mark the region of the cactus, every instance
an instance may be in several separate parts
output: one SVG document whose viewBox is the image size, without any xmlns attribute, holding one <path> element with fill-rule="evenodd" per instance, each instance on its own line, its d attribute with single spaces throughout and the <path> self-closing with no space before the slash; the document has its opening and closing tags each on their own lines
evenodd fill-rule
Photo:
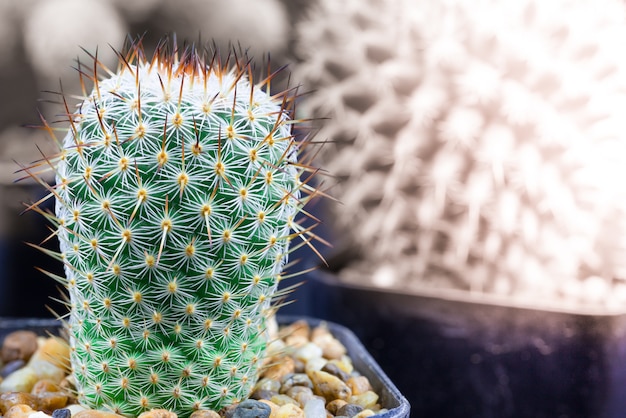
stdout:
<svg viewBox="0 0 626 418">
<path fill-rule="evenodd" d="M 330 116 L 319 134 L 334 140 L 320 155 L 319 162 L 340 179 L 333 192 L 344 204 L 333 206 L 331 218 L 344 246 L 361 252 L 342 273 L 345 280 L 360 280 L 370 276 L 377 286 L 454 289 L 545 303 L 588 303 L 615 306 L 626 303 L 626 266 L 623 255 L 626 248 L 626 200 L 619 179 L 624 178 L 624 122 L 626 118 L 626 63 L 621 52 L 626 38 L 623 3 L 611 0 L 599 8 L 587 2 L 564 0 L 553 2 L 526 0 L 512 4 L 491 0 L 430 2 L 320 1 L 297 27 L 298 79 L 314 92 L 305 103 L 310 116 Z"/>
<path fill-rule="evenodd" d="M 70 358 L 79 401 L 89 408 L 110 410 L 130 417 L 155 407 L 170 409 L 184 418 L 199 409 L 218 409 L 246 397 L 254 385 L 263 362 L 267 339 L 266 322 L 285 292 L 276 289 L 289 257 L 291 239 L 301 237 L 300 247 L 313 239 L 312 227 L 304 227 L 293 218 L 317 191 L 299 176 L 314 172 L 301 158 L 309 137 L 296 139 L 294 128 L 303 125 L 293 117 L 297 89 L 287 89 L 274 95 L 269 89 L 277 71 L 254 83 L 252 65 L 244 53 L 231 53 L 224 62 L 218 53 L 202 53 L 192 46 L 181 49 L 163 40 L 149 60 L 139 40 L 119 54 L 119 67 L 114 73 L 93 56 L 93 72 L 78 64 L 81 81 L 93 82 L 93 91 L 82 96 L 76 112 L 71 115 L 65 98 L 68 132 L 58 143 L 60 152 L 24 170 L 38 180 L 44 168 L 54 170 L 57 183 L 47 189 L 56 201 L 56 215 L 48 214 L 36 204 L 31 207 L 47 216 L 56 227 L 61 253 L 53 254 L 64 263 L 65 277 L 56 277 L 69 291 Z M 54 129 L 44 120 L 43 127 L 56 139 Z"/>
</svg>

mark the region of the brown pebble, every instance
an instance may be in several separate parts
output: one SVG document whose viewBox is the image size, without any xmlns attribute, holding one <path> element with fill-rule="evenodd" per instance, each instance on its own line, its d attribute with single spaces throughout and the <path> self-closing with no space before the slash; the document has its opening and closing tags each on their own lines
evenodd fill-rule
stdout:
<svg viewBox="0 0 626 418">
<path fill-rule="evenodd" d="M 13 405 L 9 410 L 4 413 L 4 418 L 28 418 L 29 415 L 35 412 L 29 405 L 22 404 Z"/>
<path fill-rule="evenodd" d="M 368 391 L 372 391 L 373 390 L 367 377 L 363 376 L 352 376 L 347 381 L 348 386 L 351 388 L 353 395 L 359 395 L 364 393 Z"/>
<path fill-rule="evenodd" d="M 274 357 L 270 363 L 271 365 L 262 373 L 261 377 L 279 381 L 281 381 L 286 374 L 293 373 L 295 369 L 295 365 L 294 360 L 290 357 L 281 357 Z"/>
<path fill-rule="evenodd" d="M 336 399 L 326 404 L 326 409 L 333 415 L 338 415 L 338 411 L 345 405 L 348 403 L 345 400 L 341 399 Z"/>
<path fill-rule="evenodd" d="M 61 390 L 60 386 L 51 380 L 44 379 L 37 382 L 32 388 L 30 393 L 36 395 L 43 392 L 58 392 Z"/>
<path fill-rule="evenodd" d="M 110 412 L 101 411 L 97 410 L 84 410 L 79 412 L 72 416 L 72 418 L 125 418 L 120 415 Z"/>
<path fill-rule="evenodd" d="M 316 327 L 311 333 L 311 341 L 316 344 L 322 349 L 324 357 L 328 359 L 340 359 L 347 351 L 344 345 L 331 334 L 327 327 L 322 325 L 323 326 Z"/>
<path fill-rule="evenodd" d="M 137 417 L 139 418 L 177 418 L 177 414 L 171 411 L 164 409 L 153 409 L 142 413 Z"/>
<path fill-rule="evenodd" d="M 191 415 L 190 418 L 220 418 L 220 416 L 216 411 L 210 410 L 196 410 L 198 411 L 194 411 Z"/>
<path fill-rule="evenodd" d="M 304 320 L 299 320 L 294 322 L 289 325 L 282 328 L 281 331 L 281 335 L 283 335 L 286 341 L 289 337 L 297 336 L 306 338 L 308 341 L 310 333 L 310 327 L 308 323 Z"/>
<path fill-rule="evenodd" d="M 256 400 L 261 400 L 265 399 L 268 400 L 272 398 L 274 396 L 278 394 L 278 392 L 265 389 L 256 389 L 251 393 L 250 398 Z"/>
<path fill-rule="evenodd" d="M 68 397 L 66 394 L 56 391 L 58 392 L 41 392 L 36 395 L 37 401 L 37 409 L 38 409 L 50 414 L 55 410 L 64 408 L 68 402 Z"/>
<path fill-rule="evenodd" d="M 38 403 L 36 397 L 28 393 L 20 392 L 6 392 L 1 394 L 0 395 L 0 412 L 4 414 L 12 407 L 18 405 L 26 405 L 32 408 L 37 408 Z"/>
<path fill-rule="evenodd" d="M 7 363 L 11 361 L 20 359 L 21 360 L 28 361 L 38 347 L 37 340 L 37 336 L 33 331 L 20 330 L 8 334 L 5 338 L 0 351 L 0 355 L 4 363 Z"/>
<path fill-rule="evenodd" d="M 318 371 L 314 370 L 309 373 L 309 376 L 314 386 L 314 393 L 323 397 L 329 402 L 336 399 L 346 399 L 352 395 L 350 388 L 339 378 L 323 371 Z"/>
</svg>

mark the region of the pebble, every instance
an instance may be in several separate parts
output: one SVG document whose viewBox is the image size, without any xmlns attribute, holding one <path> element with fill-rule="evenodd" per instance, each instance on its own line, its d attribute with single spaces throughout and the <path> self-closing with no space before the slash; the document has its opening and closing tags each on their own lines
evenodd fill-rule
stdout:
<svg viewBox="0 0 626 418">
<path fill-rule="evenodd" d="M 61 390 L 59 384 L 56 383 L 49 380 L 44 379 L 38 381 L 31 390 L 31 394 L 36 395 L 45 392 L 58 392 Z"/>
<path fill-rule="evenodd" d="M 343 416 L 352 417 L 363 411 L 364 408 L 358 405 L 350 403 L 347 403 L 337 410 L 336 416 Z"/>
<path fill-rule="evenodd" d="M 346 380 L 346 382 L 352 391 L 352 395 L 359 395 L 364 393 L 368 391 L 372 391 L 373 390 L 369 381 L 366 376 L 352 376 Z"/>
<path fill-rule="evenodd" d="M 314 370 L 322 370 L 328 361 L 328 360 L 321 357 L 311 359 L 306 363 L 305 368 L 305 373 L 309 374 L 308 373 Z"/>
<path fill-rule="evenodd" d="M 294 404 L 286 404 L 281 406 L 276 412 L 276 416 L 271 418 L 305 418 L 304 411 L 298 406 Z"/>
<path fill-rule="evenodd" d="M 280 407 L 274 403 L 269 400 L 261 400 L 259 401 L 269 406 L 271 410 L 271 414 L 270 417 L 273 418 L 274 418 L 276 413 Z"/>
<path fill-rule="evenodd" d="M 376 414 L 373 410 L 367 409 L 364 410 L 354 416 L 353 418 L 365 418 L 376 415 Z"/>
<path fill-rule="evenodd" d="M 255 388 L 256 389 L 269 390 L 267 391 L 279 392 L 279 391 L 281 387 L 281 382 L 273 379 L 267 378 L 262 378 L 256 383 Z"/>
<path fill-rule="evenodd" d="M 370 408 L 375 407 L 378 401 L 379 397 L 375 392 L 371 391 L 367 391 L 359 395 L 354 396 L 350 396 L 347 400 L 349 403 L 353 403 L 358 405 L 366 409 Z"/>
<path fill-rule="evenodd" d="M 275 395 L 269 400 L 272 402 L 280 406 L 282 406 L 289 403 L 294 404 L 298 404 L 298 402 L 294 399 L 286 395 L 282 394 L 277 394 L 279 395 Z"/>
<path fill-rule="evenodd" d="M 67 405 L 68 400 L 68 396 L 64 393 L 56 391 L 58 392 L 41 392 L 36 395 L 37 403 L 37 408 L 46 412 L 52 413 L 55 409 L 56 410 L 63 408 Z"/>
<path fill-rule="evenodd" d="M 269 418 L 271 413 L 271 409 L 269 405 L 255 400 L 247 399 L 240 403 L 235 410 L 233 418 Z"/>
<path fill-rule="evenodd" d="M 17 370 L 5 378 L 0 384 L 0 392 L 4 393 L 9 392 L 30 392 L 34 386 L 40 379 L 36 370 L 28 365 Z"/>
<path fill-rule="evenodd" d="M 295 400 L 301 406 L 305 405 L 307 401 L 313 398 L 318 398 L 314 394 L 311 388 L 302 386 L 294 386 L 286 392 L 286 395 Z"/>
<path fill-rule="evenodd" d="M 6 413 L 10 409 L 15 406 L 20 405 L 24 405 L 33 408 L 37 408 L 37 398 L 33 395 L 23 392 L 6 392 L 1 394 L 0 395 L 0 413 Z"/>
<path fill-rule="evenodd" d="M 28 418 L 31 413 L 32 415 L 35 411 L 30 406 L 23 404 L 17 404 L 8 409 L 4 414 L 4 418 Z"/>
<path fill-rule="evenodd" d="M 90 410 L 86 409 L 79 412 L 74 415 L 73 418 L 125 418 L 120 415 L 110 412 L 101 411 L 97 410 Z"/>
<path fill-rule="evenodd" d="M 251 399 L 260 400 L 268 400 L 272 398 L 273 396 L 278 395 L 278 392 L 273 391 L 264 389 L 256 389 L 251 393 L 250 397 Z"/>
<path fill-rule="evenodd" d="M 37 336 L 34 332 L 19 330 L 11 333 L 6 336 L 3 342 L 0 352 L 0 357 L 5 364 L 15 360 L 19 360 L 28 361 L 38 348 Z"/>
<path fill-rule="evenodd" d="M 326 404 L 326 408 L 331 414 L 336 416 L 339 415 L 338 412 L 340 408 L 347 404 L 348 403 L 344 400 L 340 399 L 336 399 Z"/>
<path fill-rule="evenodd" d="M 295 386 L 301 386 L 311 388 L 313 388 L 313 384 L 310 378 L 306 374 L 300 373 L 292 373 L 294 374 L 289 374 L 283 377 L 282 384 L 280 388 L 279 393 L 284 394 L 290 389 Z"/>
<path fill-rule="evenodd" d="M 314 393 L 324 397 L 328 402 L 336 399 L 346 399 L 352 395 L 350 388 L 339 378 L 323 371 L 313 371 L 308 374 L 314 386 Z"/>
<path fill-rule="evenodd" d="M 190 418 L 221 418 L 219 414 L 216 412 L 212 410 L 196 410 L 198 411 L 194 411 L 191 415 Z"/>
<path fill-rule="evenodd" d="M 323 352 L 321 348 L 313 343 L 308 342 L 296 350 L 294 354 L 295 358 L 304 362 L 306 362 L 313 358 L 317 358 L 322 357 Z"/>
<path fill-rule="evenodd" d="M 139 418 L 177 418 L 177 414 L 168 410 L 164 409 L 151 409 L 153 410 L 146 411 L 142 413 L 137 417 Z"/>
<path fill-rule="evenodd" d="M 324 400 L 320 398 L 310 398 L 304 405 L 303 410 L 306 418 L 326 418 L 327 412 L 325 408 Z"/>
<path fill-rule="evenodd" d="M 57 409 L 52 412 L 52 418 L 70 418 L 71 416 L 71 410 L 67 408 L 63 408 L 61 409 Z"/>
<path fill-rule="evenodd" d="M 5 364 L 0 371 L 0 377 L 4 378 L 25 366 L 26 362 L 24 360 L 18 359 L 19 360 L 14 360 Z"/>
<path fill-rule="evenodd" d="M 274 380 L 281 381 L 286 374 L 294 373 L 295 369 L 295 365 L 294 360 L 290 357 L 284 357 L 280 358 L 281 359 L 274 357 L 270 362 L 271 366 L 265 370 L 261 377 L 263 377 Z"/>
<path fill-rule="evenodd" d="M 320 370 L 329 373 L 345 382 L 347 382 L 350 377 L 350 375 L 338 367 L 336 363 L 332 363 L 330 362 L 325 364 L 323 368 Z"/>
</svg>

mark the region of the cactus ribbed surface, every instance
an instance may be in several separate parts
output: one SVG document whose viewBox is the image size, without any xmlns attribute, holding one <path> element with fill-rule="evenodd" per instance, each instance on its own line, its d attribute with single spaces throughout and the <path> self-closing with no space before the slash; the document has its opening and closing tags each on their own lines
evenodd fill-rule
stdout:
<svg viewBox="0 0 626 418">
<path fill-rule="evenodd" d="M 268 90 L 275 73 L 254 84 L 250 61 L 243 55 L 232 54 L 223 63 L 218 53 L 205 56 L 192 47 L 179 50 L 165 42 L 159 45 L 151 60 L 147 58 L 139 41 L 121 55 L 118 72 L 107 71 L 95 58 L 93 74 L 83 76 L 95 86 L 69 117 L 71 124 L 60 144 L 60 153 L 44 162 L 56 172 L 56 185 L 49 189 L 56 199 L 56 216 L 48 215 L 57 226 L 71 307 L 69 318 L 71 360 L 80 402 L 90 408 L 107 409 L 132 417 L 153 407 L 169 409 L 184 417 L 198 409 L 218 409 L 246 397 L 257 379 L 267 340 L 265 322 L 273 310 L 271 302 L 277 295 L 277 284 L 288 257 L 290 238 L 310 233 L 294 221 L 294 217 L 316 190 L 299 179 L 303 170 L 311 170 L 297 161 L 304 142 L 296 143 L 292 129 L 299 121 L 292 119 L 295 89 L 272 95 Z"/>
<path fill-rule="evenodd" d="M 334 141 L 321 153 L 319 161 L 340 180 L 332 193 L 344 203 L 331 208 L 336 232 L 347 248 L 360 248 L 360 258 L 351 262 L 344 275 L 361 281 L 370 276 L 379 285 L 452 288 L 491 294 L 521 297 L 532 301 L 623 305 L 626 301 L 626 266 L 623 255 L 626 248 L 626 198 L 620 181 L 625 175 L 626 65 L 623 52 L 626 39 L 624 3 L 612 0 L 598 5 L 578 0 L 502 2 L 493 0 L 407 1 L 387 2 L 376 0 L 338 2 L 321 0 L 298 26 L 299 80 L 314 93 L 306 100 L 310 116 L 329 116 L 320 133 Z"/>
</svg>

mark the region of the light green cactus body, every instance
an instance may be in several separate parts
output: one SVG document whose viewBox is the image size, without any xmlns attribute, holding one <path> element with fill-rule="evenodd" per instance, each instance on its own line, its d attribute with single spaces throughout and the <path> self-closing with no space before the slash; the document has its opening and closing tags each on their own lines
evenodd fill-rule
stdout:
<svg viewBox="0 0 626 418">
<path fill-rule="evenodd" d="M 57 184 L 51 190 L 56 197 L 56 221 L 71 303 L 69 319 L 71 362 L 76 381 L 79 401 L 90 408 L 105 409 L 132 416 L 152 408 L 166 408 L 186 417 L 196 409 L 217 409 L 246 397 L 255 383 L 267 341 L 265 324 L 287 256 L 290 238 L 307 232 L 292 220 L 309 196 L 309 186 L 299 180 L 302 169 L 297 163 L 299 148 L 292 133 L 293 90 L 270 96 L 268 77 L 261 85 L 252 83 L 249 64 L 240 57 L 231 69 L 214 56 L 208 63 L 192 48 L 178 54 L 158 49 L 151 61 L 144 58 L 142 47 L 134 44 L 126 57 L 120 59 L 119 72 L 94 80 L 94 88 L 74 114 L 60 154 L 49 162 L 56 172 Z"/>
</svg>

